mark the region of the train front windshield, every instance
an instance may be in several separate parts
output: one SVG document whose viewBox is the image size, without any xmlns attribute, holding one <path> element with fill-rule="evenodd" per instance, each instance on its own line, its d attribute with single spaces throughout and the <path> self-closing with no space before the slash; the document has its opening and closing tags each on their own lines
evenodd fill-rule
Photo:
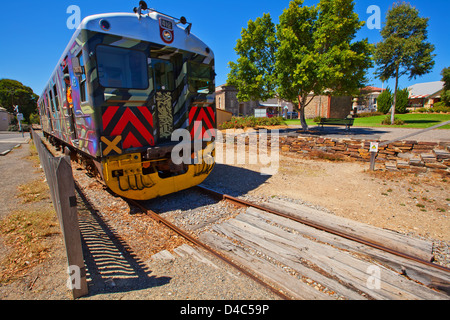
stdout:
<svg viewBox="0 0 450 320">
<path fill-rule="evenodd" d="M 106 88 L 135 89 L 146 90 L 149 86 L 147 60 L 145 53 L 141 51 L 102 45 L 97 46 L 97 59 L 99 79 L 101 85 Z"/>
<path fill-rule="evenodd" d="M 110 46 L 100 44 L 97 48 L 97 61 L 99 81 L 101 86 L 105 88 L 142 90 L 173 91 L 175 88 L 175 70 L 174 65 L 171 61 L 159 59 L 150 58 L 142 51 Z M 187 71 L 189 89 L 190 93 L 210 94 L 214 93 L 214 72 L 211 66 L 199 63 L 193 61 L 189 61 Z"/>
</svg>

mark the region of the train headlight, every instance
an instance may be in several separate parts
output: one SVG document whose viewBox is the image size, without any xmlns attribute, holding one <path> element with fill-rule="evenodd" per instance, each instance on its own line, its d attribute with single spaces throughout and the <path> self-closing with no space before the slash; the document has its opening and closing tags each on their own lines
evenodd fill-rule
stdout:
<svg viewBox="0 0 450 320">
<path fill-rule="evenodd" d="M 168 30 L 164 30 L 162 34 L 165 41 L 166 40 L 167 42 L 171 42 L 173 37 L 171 32 Z"/>
</svg>

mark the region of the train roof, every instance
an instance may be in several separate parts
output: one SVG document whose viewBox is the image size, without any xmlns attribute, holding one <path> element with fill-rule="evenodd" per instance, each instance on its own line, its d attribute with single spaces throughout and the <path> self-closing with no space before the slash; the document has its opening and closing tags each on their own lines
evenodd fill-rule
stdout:
<svg viewBox="0 0 450 320">
<path fill-rule="evenodd" d="M 64 51 L 58 65 L 67 54 L 76 39 L 82 30 L 94 31 L 132 39 L 150 42 L 166 46 L 174 47 L 183 50 L 214 58 L 214 53 L 207 45 L 196 36 L 190 32 L 190 29 L 182 28 L 178 19 L 156 11 L 151 11 L 147 14 L 143 15 L 139 15 L 135 13 L 111 13 L 92 15 L 83 19 L 71 39 Z M 160 18 L 167 20 L 172 21 L 174 36 L 173 43 L 169 44 L 164 43 L 160 35 Z M 107 30 L 102 29 L 100 22 L 103 20 L 108 21 L 110 28 Z M 56 70 L 56 68 L 50 78 L 51 80 Z M 44 92 L 48 89 L 45 87 Z"/>
<path fill-rule="evenodd" d="M 93 15 L 85 18 L 81 23 L 78 31 L 83 29 L 93 31 L 105 33 L 145 41 L 151 42 L 163 45 L 168 45 L 160 38 L 160 18 L 173 22 L 174 40 L 169 46 L 175 47 L 184 50 L 197 53 L 206 56 L 212 56 L 212 50 L 203 42 L 193 34 L 189 32 L 178 23 L 177 19 L 155 11 L 153 11 L 139 17 L 136 13 L 113 13 Z M 109 21 L 110 29 L 106 31 L 100 27 L 100 22 L 103 20 Z"/>
</svg>

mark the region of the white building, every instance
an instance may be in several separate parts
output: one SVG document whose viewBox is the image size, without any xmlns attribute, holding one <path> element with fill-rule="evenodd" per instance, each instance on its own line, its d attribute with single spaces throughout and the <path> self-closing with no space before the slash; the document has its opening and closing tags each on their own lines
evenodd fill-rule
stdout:
<svg viewBox="0 0 450 320">
<path fill-rule="evenodd" d="M 376 112 L 377 110 L 377 100 L 379 96 L 382 92 L 386 90 L 387 89 L 377 88 L 379 87 L 367 86 L 369 87 L 362 88 L 360 91 L 360 96 L 354 99 L 353 109 L 354 108 L 356 108 L 358 112 Z"/>
<path fill-rule="evenodd" d="M 440 81 L 433 82 L 421 83 L 413 85 L 408 88 L 409 92 L 409 108 L 417 109 L 418 108 L 430 108 L 436 103 L 441 101 L 441 95 L 443 91 L 444 87 L 444 82 Z"/>
</svg>

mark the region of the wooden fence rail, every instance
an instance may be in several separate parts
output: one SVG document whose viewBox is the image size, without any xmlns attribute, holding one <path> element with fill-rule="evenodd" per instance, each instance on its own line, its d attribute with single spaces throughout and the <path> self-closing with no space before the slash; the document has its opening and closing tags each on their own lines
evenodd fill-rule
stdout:
<svg viewBox="0 0 450 320">
<path fill-rule="evenodd" d="M 77 203 L 75 192 L 75 187 L 70 160 L 70 157 L 55 157 L 47 150 L 40 137 L 33 129 L 32 131 L 32 137 L 38 153 L 42 167 L 45 173 L 46 179 L 49 186 L 52 200 L 59 222 L 63 236 L 67 257 L 69 278 L 67 283 L 72 292 L 74 299 L 84 296 L 88 294 L 88 289 L 86 277 L 86 270 L 83 255 L 80 231 L 78 220 Z"/>
</svg>

